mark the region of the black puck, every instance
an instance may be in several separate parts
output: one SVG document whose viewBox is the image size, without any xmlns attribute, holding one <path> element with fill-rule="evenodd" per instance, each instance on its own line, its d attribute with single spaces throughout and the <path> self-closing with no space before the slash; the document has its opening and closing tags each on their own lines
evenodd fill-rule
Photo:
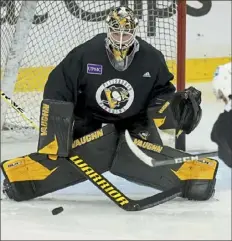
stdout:
<svg viewBox="0 0 232 241">
<path fill-rule="evenodd" d="M 60 213 L 64 210 L 63 207 L 56 207 L 58 208 L 54 208 L 52 211 L 53 216 L 54 215 L 58 215 Z"/>
</svg>

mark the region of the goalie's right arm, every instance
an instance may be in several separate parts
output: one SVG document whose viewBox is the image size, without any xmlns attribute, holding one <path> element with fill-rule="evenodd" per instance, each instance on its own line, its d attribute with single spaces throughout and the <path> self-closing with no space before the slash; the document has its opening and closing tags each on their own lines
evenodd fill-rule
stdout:
<svg viewBox="0 0 232 241">
<path fill-rule="evenodd" d="M 80 63 L 82 49 L 81 51 L 82 46 L 78 46 L 71 51 L 51 72 L 48 77 L 47 81 L 44 88 L 43 99 L 50 99 L 71 102 L 76 104 L 78 92 L 81 84 L 79 80 L 79 75 L 81 71 L 81 61 Z"/>
<path fill-rule="evenodd" d="M 84 119 L 83 117 L 86 117 L 85 96 L 82 90 L 84 89 L 84 79 L 82 78 L 83 66 L 82 60 L 83 52 L 83 45 L 79 45 L 79 46 L 73 49 L 53 70 L 49 75 L 44 89 L 43 98 L 45 100 L 55 100 L 67 102 L 71 102 L 74 107 L 74 113 L 73 117 L 74 119 L 73 134 L 73 138 L 75 139 L 99 128 L 100 128 L 101 124 L 93 121 L 89 117 Z M 87 124 L 91 121 L 91 125 Z"/>
</svg>

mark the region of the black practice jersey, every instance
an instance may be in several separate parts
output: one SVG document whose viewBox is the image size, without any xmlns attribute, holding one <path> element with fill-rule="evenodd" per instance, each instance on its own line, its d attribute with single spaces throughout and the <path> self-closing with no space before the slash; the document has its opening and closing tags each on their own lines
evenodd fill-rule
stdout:
<svg viewBox="0 0 232 241">
<path fill-rule="evenodd" d="M 228 111 L 230 112 L 225 111 L 221 114 L 219 116 L 213 127 L 211 135 L 211 139 L 218 145 L 218 149 L 219 157 L 230 167 L 232 167 L 232 110 Z"/>
<path fill-rule="evenodd" d="M 166 93 L 173 93 L 175 90 L 174 86 L 169 82 L 173 80 L 173 76 L 169 71 L 162 53 L 140 38 L 137 38 L 140 45 L 139 51 L 135 55 L 131 64 L 125 71 L 119 71 L 114 68 L 109 61 L 105 46 L 105 42 L 106 34 L 99 34 L 90 40 L 72 50 L 54 70 L 49 75 L 44 91 L 44 98 L 74 102 L 75 106 L 75 115 L 79 117 L 89 117 L 104 123 L 111 123 L 135 116 L 147 109 L 148 106 L 153 104 L 155 98 Z"/>
</svg>

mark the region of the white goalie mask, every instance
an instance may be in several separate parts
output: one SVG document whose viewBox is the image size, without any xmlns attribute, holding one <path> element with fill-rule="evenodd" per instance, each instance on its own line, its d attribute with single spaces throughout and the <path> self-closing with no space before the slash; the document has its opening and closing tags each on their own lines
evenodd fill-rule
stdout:
<svg viewBox="0 0 232 241">
<path fill-rule="evenodd" d="M 119 7 L 112 10 L 109 14 L 106 19 L 107 28 L 107 32 L 106 47 L 111 63 L 113 63 L 114 67 L 121 71 L 125 70 L 129 65 L 132 61 L 137 48 L 134 48 L 134 43 L 137 42 L 136 39 L 136 33 L 138 25 L 138 20 L 131 9 L 127 7 Z"/>
</svg>

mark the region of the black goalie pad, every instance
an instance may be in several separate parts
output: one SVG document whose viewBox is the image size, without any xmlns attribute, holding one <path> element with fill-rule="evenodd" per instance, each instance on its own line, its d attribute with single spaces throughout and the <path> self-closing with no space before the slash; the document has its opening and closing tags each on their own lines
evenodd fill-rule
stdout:
<svg viewBox="0 0 232 241">
<path fill-rule="evenodd" d="M 74 168 L 66 158 L 58 157 L 55 155 L 50 155 L 37 153 L 33 153 L 28 155 L 5 161 L 0 165 L 6 179 L 5 183 L 9 187 L 8 191 L 10 194 L 11 198 L 17 201 L 29 200 L 64 188 L 87 180 L 84 176 Z M 107 125 L 100 129 L 74 141 L 72 151 L 70 152 L 70 156 L 77 156 L 84 159 L 88 163 L 100 173 L 104 173 L 110 169 L 117 144 L 118 139 L 118 135 L 113 125 Z"/>
<path fill-rule="evenodd" d="M 211 158 L 204 158 L 198 161 L 194 159 L 192 155 L 172 148 L 167 146 L 162 146 L 141 140 L 142 139 L 132 138 L 132 142 L 140 149 L 158 163 L 159 162 L 164 164 L 162 165 L 151 166 L 146 164 L 139 158 L 132 152 L 125 140 L 125 136 L 123 134 L 120 139 L 111 170 L 111 172 L 133 182 L 152 187 L 165 192 L 172 190 L 179 187 L 182 193 L 180 196 L 190 199 L 199 200 L 208 200 L 213 194 L 215 189 L 216 177 L 218 166 L 218 161 Z M 180 159 L 185 159 L 189 157 L 193 158 L 192 161 L 182 163 L 171 161 L 169 160 Z"/>
<path fill-rule="evenodd" d="M 168 190 L 171 188 L 183 185 L 183 183 L 173 172 L 180 168 L 181 164 L 177 164 L 165 166 L 155 167 L 153 168 L 145 164 L 132 153 L 127 144 L 124 135 L 122 135 L 119 142 L 115 156 L 112 166 L 110 170 L 113 174 L 120 176 L 130 181 L 147 186 L 152 187 L 159 190 Z M 162 146 L 154 144 L 147 145 L 143 145 L 144 141 L 139 139 L 133 138 L 144 152 L 148 155 L 158 160 L 166 160 L 171 158 L 188 156 L 188 154 L 169 147 L 165 147 L 165 153 Z"/>
</svg>

